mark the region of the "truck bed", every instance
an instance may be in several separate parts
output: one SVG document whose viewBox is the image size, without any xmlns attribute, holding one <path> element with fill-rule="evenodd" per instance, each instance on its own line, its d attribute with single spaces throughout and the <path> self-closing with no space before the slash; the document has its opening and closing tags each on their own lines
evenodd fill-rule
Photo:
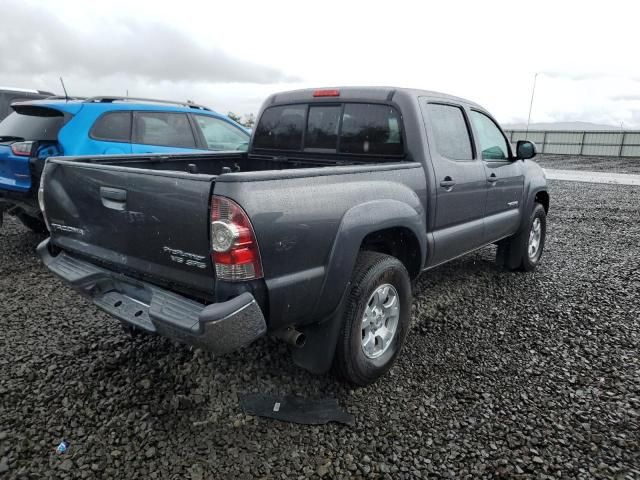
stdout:
<svg viewBox="0 0 640 480">
<path fill-rule="evenodd" d="M 256 176 L 297 178 L 322 174 L 348 173 L 353 169 L 384 168 L 378 165 L 335 166 L 339 162 L 322 159 L 295 159 L 254 156 L 241 152 L 221 152 L 206 154 L 163 154 L 49 158 L 45 172 L 47 187 L 43 191 L 44 209 L 51 234 L 52 245 L 88 259 L 93 262 L 143 280 L 151 279 L 156 283 L 202 299 L 211 299 L 216 286 L 216 275 L 210 259 L 210 207 L 215 184 L 226 184 L 230 181 L 256 180 Z M 263 203 L 267 198 L 255 183 L 249 196 Z M 225 188 L 220 193 L 233 196 Z M 292 188 L 294 184 L 286 184 L 282 188 Z"/>
<path fill-rule="evenodd" d="M 216 176 L 226 173 L 249 172 L 323 167 L 350 164 L 362 165 L 368 163 L 368 159 L 347 162 L 343 160 L 326 157 L 321 158 L 312 156 L 298 157 L 258 155 L 250 155 L 245 152 L 234 153 L 221 152 L 217 153 L 173 155 L 162 154 L 118 156 L 78 157 L 67 159 L 78 162 L 154 170 L 195 173 Z M 380 164 L 380 159 L 375 161 Z"/>
</svg>

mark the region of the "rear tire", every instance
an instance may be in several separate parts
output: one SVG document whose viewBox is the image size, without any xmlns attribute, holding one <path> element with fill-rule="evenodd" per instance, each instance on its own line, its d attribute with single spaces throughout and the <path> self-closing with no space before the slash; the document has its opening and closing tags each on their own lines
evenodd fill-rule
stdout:
<svg viewBox="0 0 640 480">
<path fill-rule="evenodd" d="M 538 203 L 534 203 L 534 207 L 530 215 L 525 228 L 519 233 L 513 236 L 503 240 L 498 244 L 497 261 L 509 270 L 520 271 L 532 271 L 539 265 L 542 255 L 546 238 L 546 213 L 543 206 Z"/>
<path fill-rule="evenodd" d="M 29 229 L 35 233 L 42 234 L 48 233 L 48 230 L 44 221 L 41 216 L 37 217 L 32 216 L 22 212 L 15 215 L 21 223 Z"/>
<path fill-rule="evenodd" d="M 344 380 L 358 386 L 365 386 L 374 382 L 389 370 L 400 352 L 410 324 L 410 311 L 412 298 L 410 278 L 406 268 L 397 258 L 375 252 L 364 251 L 359 254 L 350 285 L 345 307 L 342 326 L 338 338 L 333 365 L 334 372 Z"/>
</svg>

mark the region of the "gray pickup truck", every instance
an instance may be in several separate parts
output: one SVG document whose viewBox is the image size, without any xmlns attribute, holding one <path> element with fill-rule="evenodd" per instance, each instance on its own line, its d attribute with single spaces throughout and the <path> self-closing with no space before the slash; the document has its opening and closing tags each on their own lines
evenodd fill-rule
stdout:
<svg viewBox="0 0 640 480">
<path fill-rule="evenodd" d="M 237 349 L 268 333 L 291 343 L 295 363 L 317 374 L 331 369 L 355 385 L 369 385 L 388 370 L 399 353 L 410 325 L 411 281 L 425 271 L 487 245 L 498 244 L 498 261 L 508 269 L 530 271 L 539 264 L 544 245 L 549 198 L 544 171 L 531 159 L 537 153 L 532 142 L 520 141 L 514 151 L 496 121 L 481 106 L 462 99 L 433 92 L 395 88 L 343 88 L 295 91 L 271 95 L 262 107 L 248 152 L 49 158 L 42 176 L 39 198 L 51 236 L 37 248 L 46 267 L 130 328 L 157 333 L 222 354 Z"/>
</svg>

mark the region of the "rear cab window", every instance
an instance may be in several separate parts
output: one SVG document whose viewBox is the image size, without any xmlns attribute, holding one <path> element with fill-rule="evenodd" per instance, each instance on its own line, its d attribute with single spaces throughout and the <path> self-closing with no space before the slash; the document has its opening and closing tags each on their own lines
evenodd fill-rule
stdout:
<svg viewBox="0 0 640 480">
<path fill-rule="evenodd" d="M 253 144 L 254 150 L 274 150 L 334 153 L 342 155 L 359 155 L 400 156 L 404 155 L 404 146 L 401 117 L 395 107 L 385 104 L 346 102 L 344 103 L 310 103 L 269 107 L 263 113 L 256 129 Z"/>
<path fill-rule="evenodd" d="M 62 112 L 49 108 L 37 106 L 22 106 L 0 122 L 0 142 L 4 138 L 31 141 L 57 141 L 57 137 L 60 130 L 64 125 L 66 120 Z"/>
</svg>

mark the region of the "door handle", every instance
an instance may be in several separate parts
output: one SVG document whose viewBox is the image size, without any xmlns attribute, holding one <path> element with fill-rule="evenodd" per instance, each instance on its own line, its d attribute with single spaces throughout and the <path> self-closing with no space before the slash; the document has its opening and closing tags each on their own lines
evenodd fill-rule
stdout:
<svg viewBox="0 0 640 480">
<path fill-rule="evenodd" d="M 456 183 L 450 176 L 446 176 L 443 181 L 440 182 L 440 186 L 448 189 L 452 188 L 455 184 Z"/>
<path fill-rule="evenodd" d="M 498 179 L 496 175 L 492 173 L 487 179 L 488 182 L 490 183 L 494 183 L 498 181 Z"/>
<path fill-rule="evenodd" d="M 100 195 L 102 203 L 105 207 L 116 210 L 125 210 L 126 204 L 127 194 L 126 190 L 108 187 L 100 187 Z"/>
</svg>

